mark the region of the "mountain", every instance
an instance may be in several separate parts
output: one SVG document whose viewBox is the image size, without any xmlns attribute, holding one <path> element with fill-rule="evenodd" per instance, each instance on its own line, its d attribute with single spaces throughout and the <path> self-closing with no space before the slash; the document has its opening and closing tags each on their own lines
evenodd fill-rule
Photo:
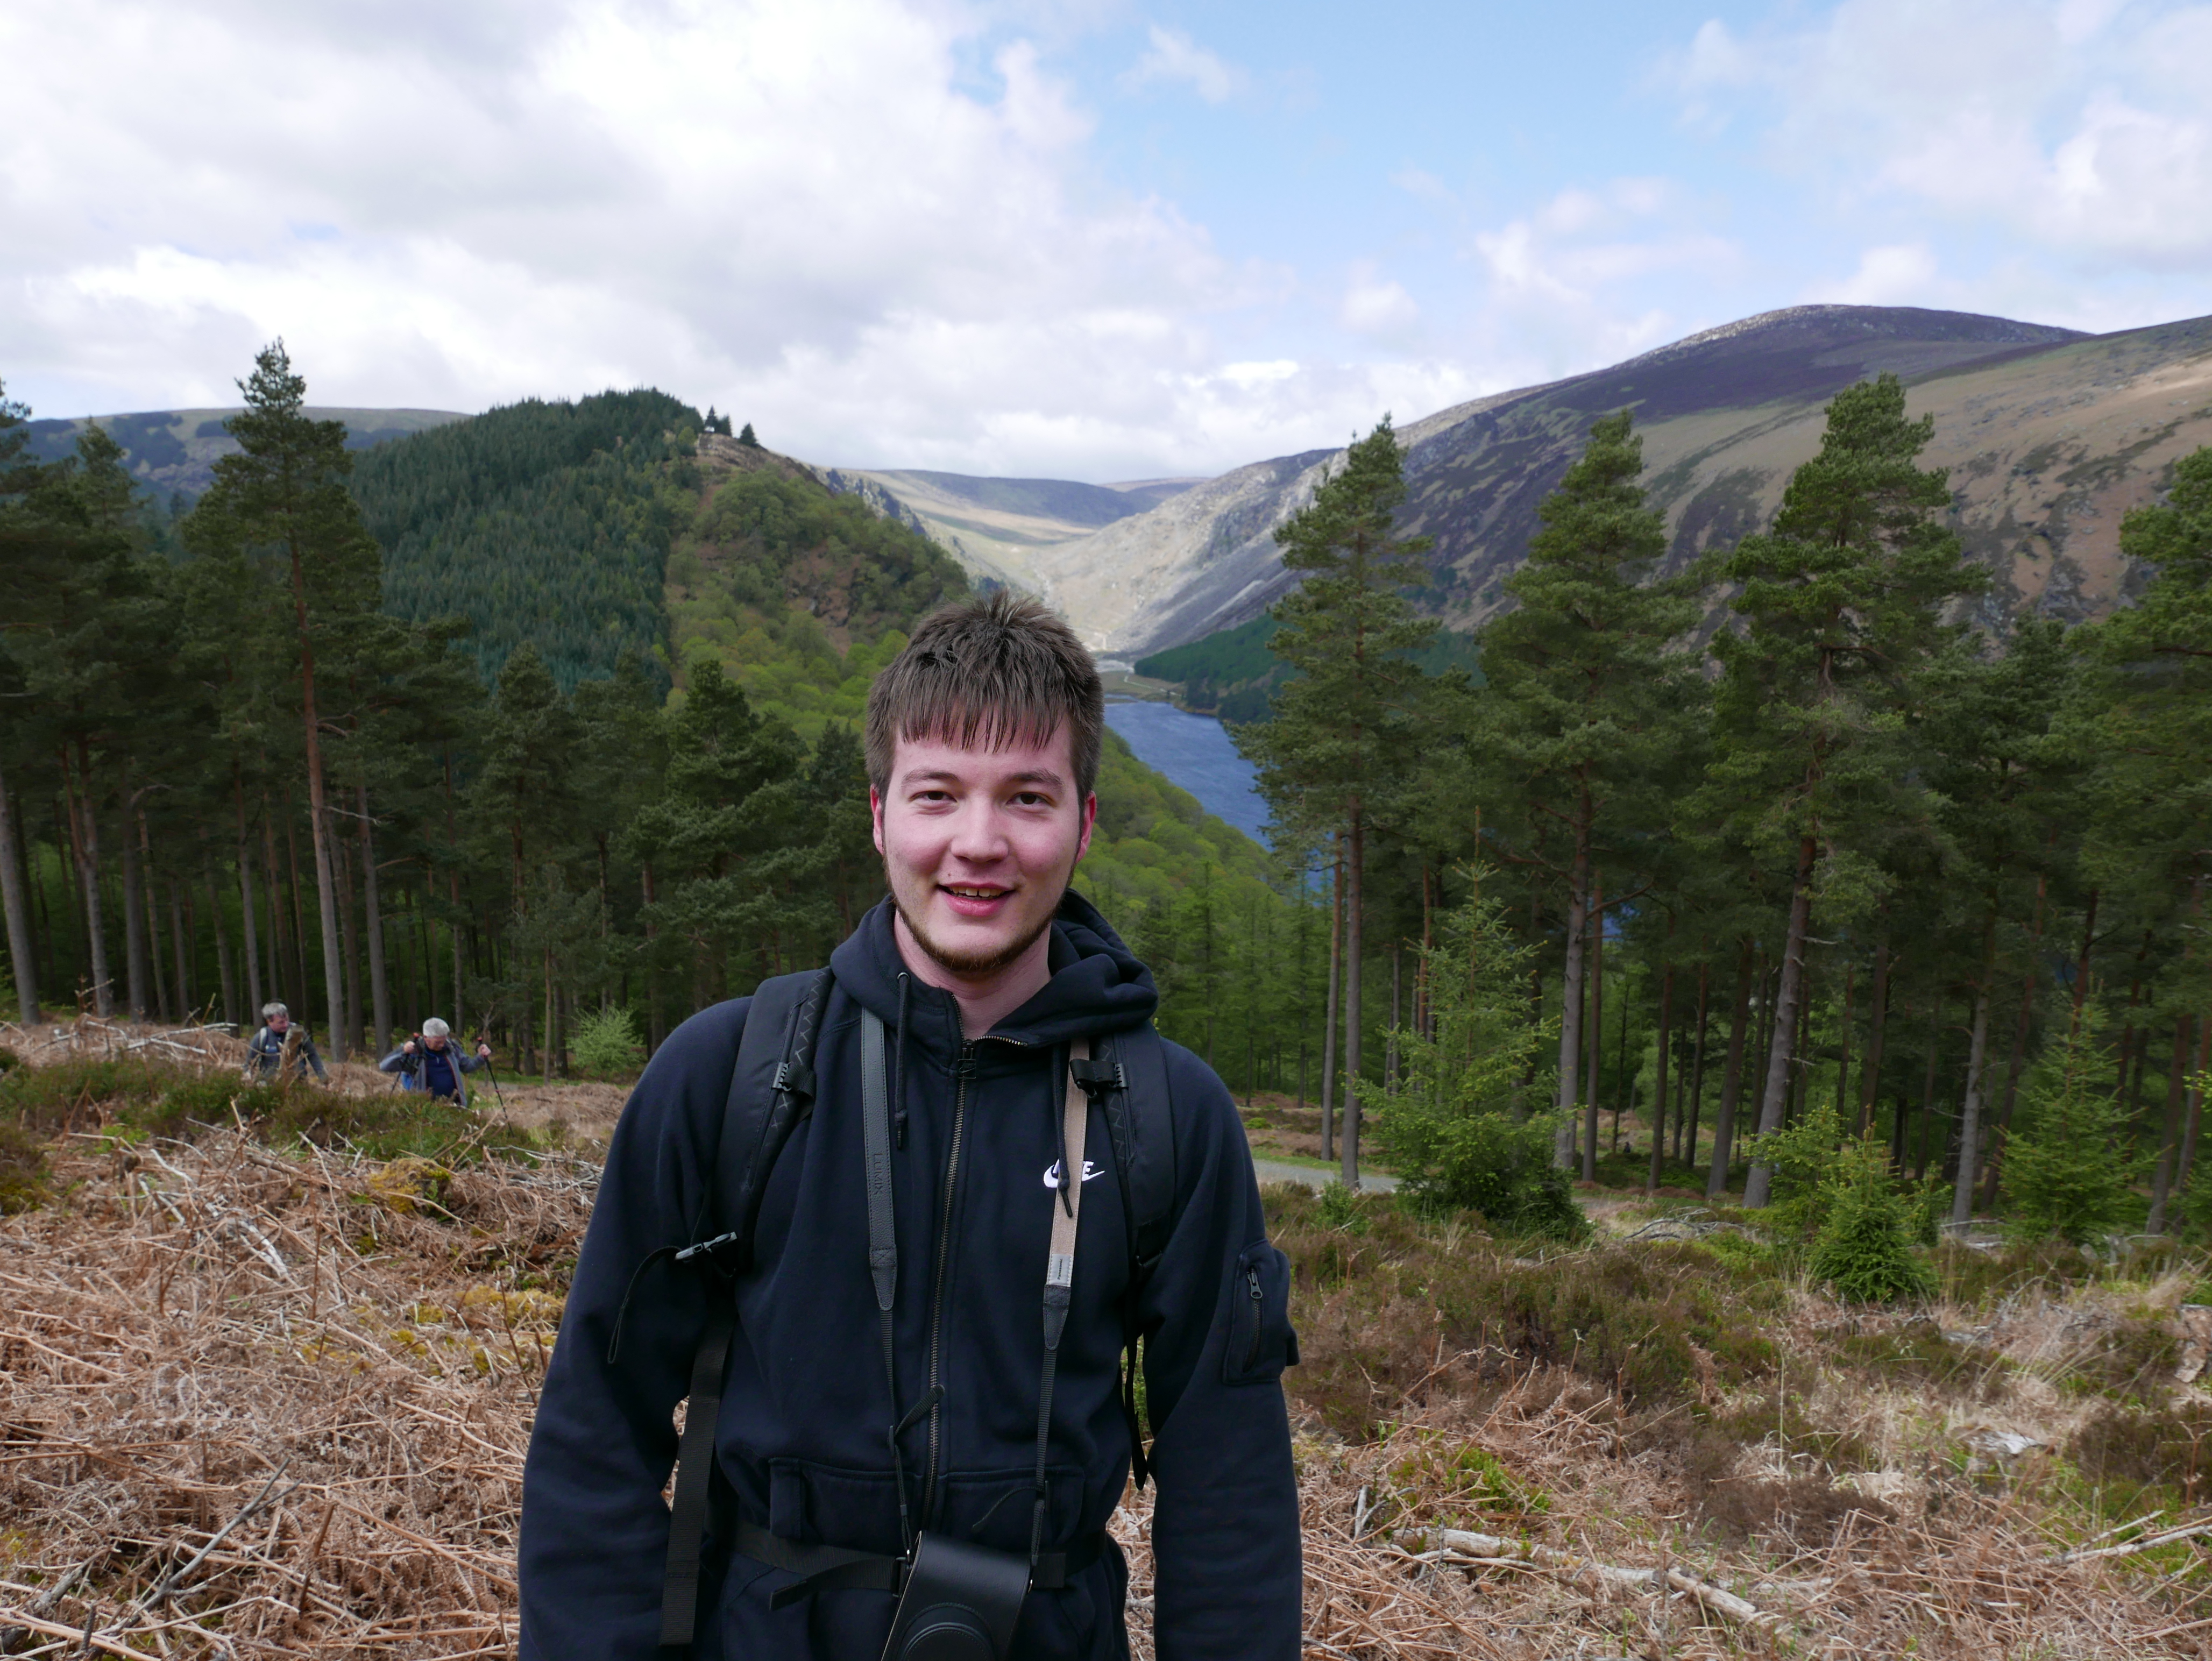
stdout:
<svg viewBox="0 0 2212 1661">
<path fill-rule="evenodd" d="M 27 423 L 29 454 L 41 461 L 58 460 L 72 453 L 80 431 L 91 425 L 103 427 L 124 448 L 126 466 L 144 487 L 166 497 L 179 491 L 195 498 L 210 486 L 215 460 L 240 448 L 222 426 L 241 409 L 233 407 L 36 420 Z M 440 410 L 310 408 L 305 412 L 314 419 L 342 421 L 348 427 L 347 447 L 360 450 L 468 417 L 459 413 Z"/>
<path fill-rule="evenodd" d="M 1101 486 L 1054 479 L 983 477 L 924 470 L 827 469 L 817 473 L 835 492 L 863 495 L 877 511 L 909 524 L 954 554 L 972 578 L 1031 591 L 1041 585 L 1034 565 L 1039 552 L 1085 536 L 1100 528 L 1146 512 L 1201 482 L 1194 479 L 1160 479 Z"/>
<path fill-rule="evenodd" d="M 1400 527 L 1434 537 L 1427 603 L 1455 627 L 1471 627 L 1500 603 L 1499 581 L 1521 561 L 1540 503 L 1581 449 L 1593 419 L 1624 405 L 1636 409 L 1651 500 L 1668 516 L 1671 569 L 1770 520 L 1792 470 L 1818 448 L 1827 398 L 1854 380 L 1887 369 L 1906 379 L 1911 411 L 1936 416 L 1928 463 L 1951 469 L 1957 520 L 1971 550 L 1998 579 L 1986 605 L 1991 615 L 2038 607 L 2069 618 L 2100 615 L 2125 597 L 2132 577 L 2118 550 L 2118 521 L 2127 508 L 2152 499 L 2172 460 L 2212 439 L 2212 318 L 2098 336 L 1990 317 L 1906 308 L 1815 306 L 1770 312 L 1699 334 L 1610 368 L 1463 403 L 1404 426 L 1409 490 Z M 1272 530 L 1304 503 L 1340 451 L 1315 451 L 1252 464 L 1034 556 L 1037 585 L 1102 651 L 1131 656 L 1183 644 L 1255 618 L 1286 586 Z"/>
</svg>

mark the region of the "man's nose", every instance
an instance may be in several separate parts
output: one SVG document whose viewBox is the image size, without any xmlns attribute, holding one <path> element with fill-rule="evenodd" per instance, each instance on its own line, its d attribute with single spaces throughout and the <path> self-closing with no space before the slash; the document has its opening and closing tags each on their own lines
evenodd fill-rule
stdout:
<svg viewBox="0 0 2212 1661">
<path fill-rule="evenodd" d="M 985 798 L 973 798 L 963 804 L 957 815 L 949 850 L 954 857 L 975 862 L 992 862 L 1003 857 L 1008 846 L 995 804 Z"/>
</svg>

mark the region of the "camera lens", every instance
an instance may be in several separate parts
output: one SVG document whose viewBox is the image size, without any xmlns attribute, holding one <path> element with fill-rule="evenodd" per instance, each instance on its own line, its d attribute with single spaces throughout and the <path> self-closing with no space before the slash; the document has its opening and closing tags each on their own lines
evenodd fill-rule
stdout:
<svg viewBox="0 0 2212 1661">
<path fill-rule="evenodd" d="M 988 1632 L 975 1612 L 955 1604 L 939 1604 L 926 1609 L 912 1622 L 899 1652 L 898 1661 L 997 1661 Z"/>
</svg>

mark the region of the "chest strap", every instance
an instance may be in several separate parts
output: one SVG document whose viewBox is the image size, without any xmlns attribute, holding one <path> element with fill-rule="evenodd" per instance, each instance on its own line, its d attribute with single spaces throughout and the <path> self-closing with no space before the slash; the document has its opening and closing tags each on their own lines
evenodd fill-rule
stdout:
<svg viewBox="0 0 2212 1661">
<path fill-rule="evenodd" d="M 832 1546 L 791 1541 L 742 1519 L 735 1524 L 732 1544 L 738 1555 L 800 1578 L 771 1595 L 770 1606 L 778 1609 L 824 1591 L 860 1589 L 896 1593 L 902 1590 L 908 1559 Z M 1041 1553 L 1032 1574 L 1031 1587 L 1036 1590 L 1060 1590 L 1099 1561 L 1107 1550 L 1107 1537 L 1100 1531 L 1076 1542 L 1067 1550 Z"/>
</svg>

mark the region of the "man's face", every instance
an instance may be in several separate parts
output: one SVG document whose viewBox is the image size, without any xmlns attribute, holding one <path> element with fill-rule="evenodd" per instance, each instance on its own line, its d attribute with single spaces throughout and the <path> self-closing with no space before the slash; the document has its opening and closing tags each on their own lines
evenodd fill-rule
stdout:
<svg viewBox="0 0 2212 1661">
<path fill-rule="evenodd" d="M 447 1040 L 445 1034 L 425 1034 L 425 1042 L 428 1047 L 433 1050 L 441 1050 L 446 1047 Z"/>
<path fill-rule="evenodd" d="M 279 1014 L 268 1018 L 268 1025 L 271 1031 L 281 1034 L 289 1028 L 289 1015 L 285 1014 Z"/>
<path fill-rule="evenodd" d="M 1079 797 L 1071 758 L 1071 737 L 1064 724 L 1046 743 L 996 749 L 962 749 L 941 741 L 896 743 L 886 791 L 870 791 L 875 837 L 896 909 L 917 943 L 933 960 L 957 976 L 985 979 L 1016 961 L 1048 927 L 1079 859 L 1086 852 L 1096 813 L 1096 796 Z"/>
</svg>

